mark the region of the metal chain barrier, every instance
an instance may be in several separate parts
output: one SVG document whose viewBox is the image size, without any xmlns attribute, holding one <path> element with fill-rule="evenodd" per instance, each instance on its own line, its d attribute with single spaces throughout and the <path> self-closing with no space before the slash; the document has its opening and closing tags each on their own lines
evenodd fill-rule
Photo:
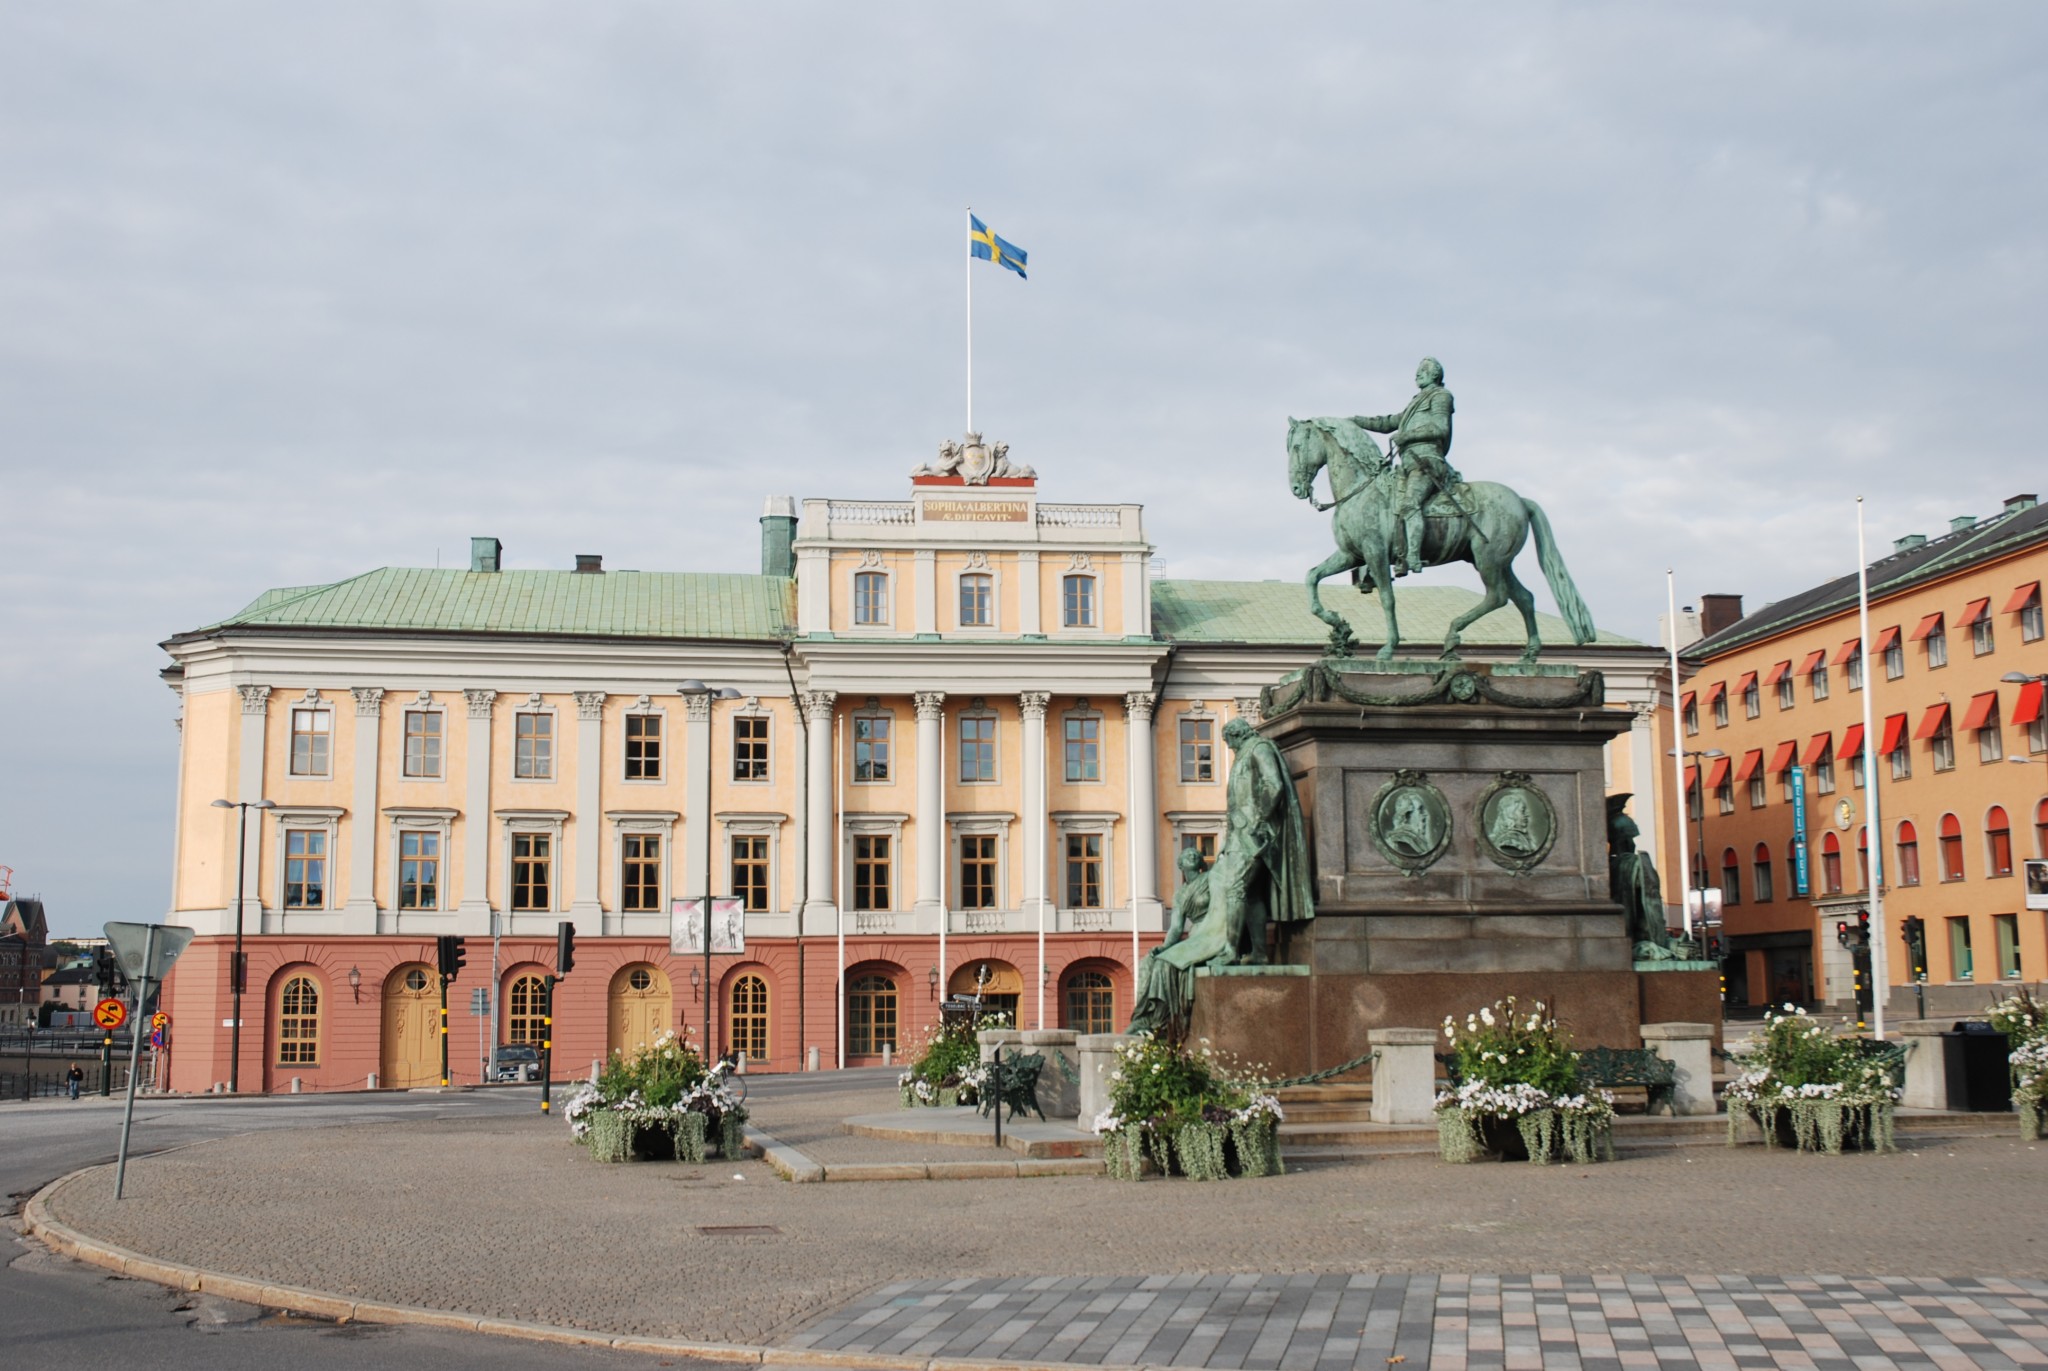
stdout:
<svg viewBox="0 0 2048 1371">
<path fill-rule="evenodd" d="M 1352 1060 L 1324 1070 L 1301 1076 L 1264 1083 L 1273 1088 L 1315 1084 L 1335 1077 L 1370 1063 L 1375 1063 L 1379 1055 L 1378 1050 L 1373 1050 Z"/>
</svg>

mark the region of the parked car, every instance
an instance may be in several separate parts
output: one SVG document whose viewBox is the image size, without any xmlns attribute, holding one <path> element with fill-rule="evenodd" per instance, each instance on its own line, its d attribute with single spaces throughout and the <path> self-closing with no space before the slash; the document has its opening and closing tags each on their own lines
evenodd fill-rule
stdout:
<svg viewBox="0 0 2048 1371">
<path fill-rule="evenodd" d="M 538 1080 L 540 1071 L 540 1052 L 536 1046 L 526 1043 L 500 1045 L 497 1051 L 494 1080 L 500 1082 L 529 1082 Z"/>
</svg>

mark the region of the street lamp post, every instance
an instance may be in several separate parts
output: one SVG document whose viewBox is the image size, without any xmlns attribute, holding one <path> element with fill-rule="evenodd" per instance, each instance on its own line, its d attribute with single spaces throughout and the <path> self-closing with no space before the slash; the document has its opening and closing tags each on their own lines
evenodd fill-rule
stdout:
<svg viewBox="0 0 2048 1371">
<path fill-rule="evenodd" d="M 212 801 L 213 807 L 238 809 L 238 830 L 237 877 L 234 918 L 234 943 L 230 971 L 232 1009 L 230 1074 L 229 1093 L 238 1093 L 241 1025 L 242 1020 L 241 1005 L 244 978 L 243 932 L 247 818 L 250 810 L 266 811 L 277 807 L 271 800 L 241 801 L 218 799 Z M 145 1007 L 138 997 L 136 1011 L 139 1017 Z"/>
<path fill-rule="evenodd" d="M 1703 763 L 1708 760 L 1722 758 L 1728 754 L 1719 749 L 1690 750 L 1674 749 L 1674 754 L 1695 766 L 1699 803 L 1693 806 L 1698 836 L 1697 857 L 1699 916 L 1703 923 L 1707 915 L 1706 889 L 1709 868 L 1704 836 L 1705 831 L 1706 775 Z M 1681 823 L 1684 806 L 1690 804 L 1692 794 L 1689 789 L 1682 798 Z M 1705 949 L 1706 939 L 1701 934 L 1701 948 Z M 1688 914 L 1686 924 L 1690 929 L 1692 921 Z"/>
<path fill-rule="evenodd" d="M 710 723 L 710 706 L 717 701 L 742 698 L 740 692 L 730 687 L 713 687 L 699 680 L 689 679 L 678 685 L 678 694 L 705 699 L 707 730 L 704 752 L 705 792 L 703 847 L 705 864 L 702 901 L 703 1013 L 706 1061 L 716 1057 L 714 1030 L 714 986 L 711 969 L 713 861 L 711 790 L 714 778 Z"/>
</svg>

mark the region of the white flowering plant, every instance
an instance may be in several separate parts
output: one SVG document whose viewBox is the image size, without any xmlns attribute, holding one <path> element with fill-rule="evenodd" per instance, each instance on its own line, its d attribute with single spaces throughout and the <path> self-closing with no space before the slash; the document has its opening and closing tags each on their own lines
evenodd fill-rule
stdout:
<svg viewBox="0 0 2048 1371">
<path fill-rule="evenodd" d="M 987 1073 L 979 1061 L 979 1031 L 1011 1027 L 1010 1014 L 1002 1011 L 988 1011 L 940 1022 L 929 1027 L 908 1066 L 897 1079 L 906 1104 L 937 1105 L 943 1092 L 958 1092 L 953 1096 L 960 1104 L 973 1104 L 979 1097 L 979 1089 Z"/>
<path fill-rule="evenodd" d="M 1108 1107 L 1093 1120 L 1096 1131 L 1107 1136 L 1111 1172 L 1135 1180 L 1147 1156 L 1162 1174 L 1177 1172 L 1199 1179 L 1276 1174 L 1281 1170 L 1275 1133 L 1285 1111 L 1260 1070 L 1243 1068 L 1202 1039 L 1193 1050 L 1162 1035 L 1143 1035 L 1118 1049 L 1119 1059 L 1111 1074 Z"/>
<path fill-rule="evenodd" d="M 1988 1016 L 1992 1026 L 2007 1035 L 2014 1107 L 2020 1116 L 2023 1138 L 2038 1139 L 2048 1132 L 2048 1008 L 2024 987 L 1992 1007 Z"/>
<path fill-rule="evenodd" d="M 1722 1096 L 1728 1112 L 1730 1142 L 1738 1140 L 1741 1119 L 1754 1121 L 1768 1144 L 1789 1143 L 1804 1151 L 1842 1152 L 1845 1146 L 1891 1151 L 1893 1109 L 1901 1093 L 1894 1082 L 1889 1055 L 1868 1046 L 1871 1041 L 1837 1033 L 1795 1005 L 1788 1004 L 1765 1013 L 1764 1028 L 1747 1046 L 1730 1049 L 1739 1071 Z"/>
<path fill-rule="evenodd" d="M 747 1111 L 724 1075 L 707 1071 L 701 1055 L 689 1041 L 665 1030 L 653 1042 L 613 1053 L 594 1080 L 580 1087 L 566 1102 L 563 1111 L 576 1141 L 587 1144 L 606 1160 L 625 1160 L 639 1146 L 645 1149 L 649 1133 L 665 1133 L 679 1158 L 700 1161 L 705 1138 L 717 1139 L 728 1156 L 736 1156 Z"/>
<path fill-rule="evenodd" d="M 1609 1092 L 1584 1088 L 1577 1056 L 1567 1035 L 1540 1000 L 1524 1006 L 1511 996 L 1466 1015 L 1463 1021 L 1447 1015 L 1440 1028 L 1451 1046 L 1453 1084 L 1436 1096 L 1440 1153 L 1448 1161 L 1467 1162 L 1506 1148 L 1510 1139 L 1518 1140 L 1532 1163 L 1566 1159 L 1587 1163 L 1612 1154 L 1613 1097 Z"/>
</svg>

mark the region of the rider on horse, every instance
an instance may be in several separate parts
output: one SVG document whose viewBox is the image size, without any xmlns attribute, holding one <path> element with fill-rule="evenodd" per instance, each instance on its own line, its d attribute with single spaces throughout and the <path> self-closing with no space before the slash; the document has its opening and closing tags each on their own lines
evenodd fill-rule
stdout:
<svg viewBox="0 0 2048 1371">
<path fill-rule="evenodd" d="M 1417 394 L 1399 414 L 1355 417 L 1354 422 L 1370 432 L 1391 434 L 1390 447 L 1397 451 L 1401 462 L 1396 514 L 1404 523 L 1407 565 L 1396 568 L 1396 575 L 1424 570 L 1424 505 L 1435 492 L 1448 489 L 1462 479 L 1446 460 L 1452 443 L 1454 396 L 1443 386 L 1443 367 L 1435 358 L 1425 357 L 1416 368 Z"/>
</svg>

